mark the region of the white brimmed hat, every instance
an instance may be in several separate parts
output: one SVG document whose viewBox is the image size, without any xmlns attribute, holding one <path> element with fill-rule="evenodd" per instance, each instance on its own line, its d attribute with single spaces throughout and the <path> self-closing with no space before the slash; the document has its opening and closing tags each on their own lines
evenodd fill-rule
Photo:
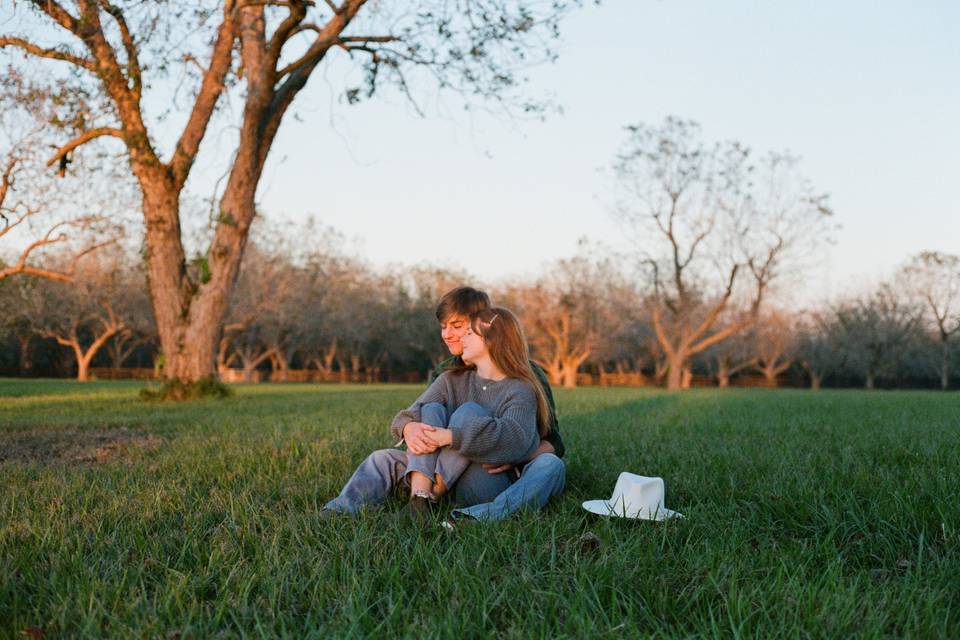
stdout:
<svg viewBox="0 0 960 640">
<path fill-rule="evenodd" d="M 681 513 L 665 508 L 663 504 L 664 494 L 664 483 L 660 477 L 645 477 L 623 471 L 618 478 L 613 494 L 609 500 L 592 500 L 583 502 L 583 508 L 593 513 L 605 516 L 610 516 L 661 521 L 673 517 L 684 517 Z"/>
</svg>

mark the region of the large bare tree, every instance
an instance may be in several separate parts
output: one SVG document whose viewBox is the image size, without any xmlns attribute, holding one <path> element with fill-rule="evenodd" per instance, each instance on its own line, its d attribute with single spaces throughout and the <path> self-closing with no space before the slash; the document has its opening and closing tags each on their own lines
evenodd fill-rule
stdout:
<svg viewBox="0 0 960 640">
<path fill-rule="evenodd" d="M 578 369 L 596 353 L 601 341 L 612 333 L 622 320 L 615 309 L 625 284 L 608 261 L 598 261 L 586 255 L 578 255 L 573 258 L 560 260 L 548 266 L 548 272 L 536 281 L 516 284 L 506 289 L 500 297 L 519 311 L 535 358 L 542 364 L 552 383 L 566 387 L 576 387 Z"/>
<path fill-rule="evenodd" d="M 61 346 L 69 348 L 76 361 L 78 381 L 88 381 L 91 362 L 111 339 L 128 328 L 128 321 L 136 299 L 130 295 L 131 282 L 128 268 L 124 265 L 122 256 L 115 252 L 111 255 L 98 254 L 80 264 L 73 283 L 49 282 L 42 284 L 37 308 L 31 310 L 31 319 L 38 335 L 55 340 Z"/>
<path fill-rule="evenodd" d="M 652 323 L 667 364 L 667 388 L 682 388 L 690 378 L 690 358 L 752 325 L 771 284 L 798 269 L 803 262 L 797 258 L 811 249 L 827 231 L 826 197 L 817 193 L 798 173 L 798 159 L 785 153 L 770 154 L 754 163 L 749 149 L 737 143 L 705 143 L 697 123 L 670 117 L 659 127 L 640 125 L 627 127 L 628 139 L 613 165 L 617 183 L 623 195 L 613 211 L 634 243 L 638 265 L 645 272 L 652 298 Z"/>
<path fill-rule="evenodd" d="M 833 311 L 842 330 L 842 344 L 845 355 L 845 367 L 863 377 L 865 388 L 874 389 L 879 381 L 895 376 L 919 327 L 921 310 L 919 306 L 886 282 L 872 293 L 836 306 Z"/>
<path fill-rule="evenodd" d="M 5 23 L 0 46 L 17 50 L 34 60 L 29 69 L 92 96 L 101 109 L 81 119 L 69 119 L 73 135 L 51 155 L 50 164 L 60 164 L 81 146 L 98 139 L 113 139 L 122 144 L 141 191 L 147 270 L 166 376 L 187 382 L 215 376 L 214 356 L 220 340 L 222 323 L 256 210 L 257 188 L 281 123 L 315 71 L 327 60 L 342 54 L 362 69 L 363 82 L 344 91 L 349 101 L 368 98 L 387 80 L 410 98 L 423 82 L 460 92 L 463 98 L 534 110 L 539 106 L 522 99 L 520 68 L 554 57 L 549 42 L 556 37 L 558 22 L 571 3 L 564 0 L 426 0 L 416 3 L 387 3 L 362 0 L 230 0 L 199 2 L 124 0 L 28 0 L 13 8 L 16 18 Z M 215 212 L 213 237 L 200 269 L 190 270 L 182 236 L 181 206 L 185 188 L 218 106 L 227 99 L 226 93 L 236 95 L 238 137 Z M 184 94 L 169 84 L 187 82 L 188 114 L 179 131 L 158 124 L 150 105 L 180 103 Z M 165 154 L 163 138 L 176 140 Z"/>
</svg>

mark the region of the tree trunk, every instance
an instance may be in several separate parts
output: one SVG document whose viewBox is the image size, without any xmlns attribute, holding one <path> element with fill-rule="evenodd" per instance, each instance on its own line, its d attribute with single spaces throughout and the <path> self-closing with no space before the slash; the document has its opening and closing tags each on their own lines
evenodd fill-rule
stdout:
<svg viewBox="0 0 960 640">
<path fill-rule="evenodd" d="M 667 384 L 667 389 L 674 390 L 678 390 L 682 388 L 683 383 L 685 364 L 685 358 L 679 354 L 667 356 L 667 370 L 666 374 Z"/>
<path fill-rule="evenodd" d="M 78 367 L 77 380 L 80 382 L 85 382 L 89 380 L 89 371 L 90 357 L 82 357 L 78 351 L 77 356 L 77 363 Z"/>
<path fill-rule="evenodd" d="M 577 368 L 568 362 L 564 368 L 562 375 L 562 386 L 566 388 L 575 388 L 577 381 Z"/>
<path fill-rule="evenodd" d="M 278 382 L 286 382 L 288 379 L 289 363 L 287 359 L 288 357 L 285 353 L 275 348 L 273 355 L 270 358 L 272 371 L 271 380 Z"/>
<path fill-rule="evenodd" d="M 558 386 L 563 383 L 563 374 L 562 365 L 556 361 L 551 361 L 544 364 L 544 368 L 548 376 L 549 381 L 551 385 Z"/>
<path fill-rule="evenodd" d="M 214 239 L 195 282 L 189 275 L 182 243 L 179 216 L 179 190 L 169 173 L 142 165 L 137 172 L 143 195 L 143 206 L 146 223 L 146 260 L 151 296 L 164 363 L 164 377 L 188 383 L 216 376 L 216 358 L 223 329 L 223 322 L 240 267 L 250 225 L 255 213 L 254 196 L 262 165 L 257 156 L 259 145 L 241 145 L 222 198 Z M 245 123 L 244 132 L 248 136 L 249 123 Z"/>
<path fill-rule="evenodd" d="M 717 378 L 719 387 L 724 389 L 729 387 L 730 381 L 730 369 L 725 365 L 721 365 L 718 367 Z"/>
<path fill-rule="evenodd" d="M 810 374 L 811 382 L 811 390 L 818 391 L 821 389 L 822 381 L 822 374 L 815 374 L 811 372 Z"/>
<path fill-rule="evenodd" d="M 865 384 L 865 388 L 871 390 L 875 388 L 875 375 L 872 371 L 868 371 L 866 375 Z"/>
<path fill-rule="evenodd" d="M 668 359 L 664 358 L 660 358 L 654 360 L 654 380 L 657 385 L 662 385 L 666 378 L 669 367 Z"/>
<path fill-rule="evenodd" d="M 945 343 L 942 358 L 940 370 L 940 382 L 942 390 L 948 390 L 949 386 L 949 352 Z"/>
<path fill-rule="evenodd" d="M 684 389 L 690 389 L 692 385 L 692 381 L 693 377 L 692 370 L 687 366 L 685 366 L 682 371 L 682 376 L 681 387 Z"/>
<path fill-rule="evenodd" d="M 20 376 L 25 376 L 33 369 L 31 344 L 33 336 L 29 334 L 24 336 L 18 336 L 18 340 L 20 349 L 19 370 Z"/>
<path fill-rule="evenodd" d="M 776 388 L 778 385 L 777 377 L 778 375 L 776 368 L 770 367 L 765 367 L 761 369 L 765 380 L 765 386 L 769 388 Z"/>
</svg>

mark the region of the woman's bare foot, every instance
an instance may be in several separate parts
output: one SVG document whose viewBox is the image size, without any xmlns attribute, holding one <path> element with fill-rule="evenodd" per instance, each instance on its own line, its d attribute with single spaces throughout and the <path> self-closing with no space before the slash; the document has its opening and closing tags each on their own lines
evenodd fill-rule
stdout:
<svg viewBox="0 0 960 640">
<path fill-rule="evenodd" d="M 434 484 L 433 479 L 417 471 L 412 471 L 409 478 L 410 486 L 410 494 L 412 496 L 425 494 L 434 495 Z"/>
<path fill-rule="evenodd" d="M 433 488 L 433 494 L 436 498 L 442 496 L 447 493 L 448 489 L 441 475 L 436 473 L 434 477 Z"/>
</svg>

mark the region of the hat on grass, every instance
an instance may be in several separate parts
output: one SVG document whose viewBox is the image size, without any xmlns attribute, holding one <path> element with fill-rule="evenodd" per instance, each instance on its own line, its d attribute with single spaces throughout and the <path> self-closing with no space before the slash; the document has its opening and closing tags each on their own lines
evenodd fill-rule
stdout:
<svg viewBox="0 0 960 640">
<path fill-rule="evenodd" d="M 592 500 L 583 502 L 583 508 L 598 515 L 661 521 L 673 517 L 684 517 L 681 513 L 663 507 L 664 491 L 664 483 L 660 477 L 645 477 L 623 471 L 618 478 L 613 494 L 609 500 Z"/>
</svg>

